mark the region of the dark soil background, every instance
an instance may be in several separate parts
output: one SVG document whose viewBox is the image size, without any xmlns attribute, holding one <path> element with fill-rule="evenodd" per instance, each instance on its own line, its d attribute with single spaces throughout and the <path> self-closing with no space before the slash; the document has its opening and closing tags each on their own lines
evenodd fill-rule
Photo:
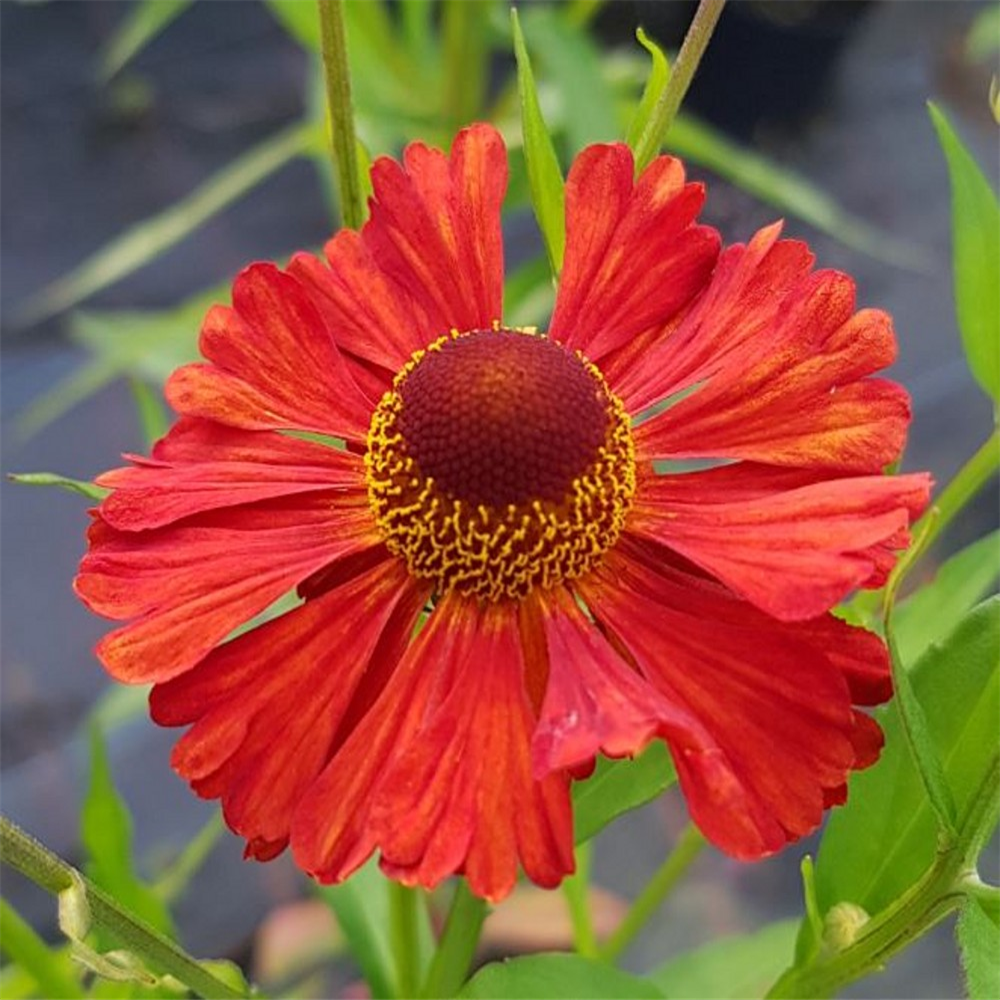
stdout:
<svg viewBox="0 0 1000 1000">
<path fill-rule="evenodd" d="M 142 447 L 130 395 L 122 384 L 106 389 L 26 443 L 11 434 L 12 416 L 82 359 L 64 339 L 59 318 L 25 331 L 9 322 L 29 297 L 131 224 L 162 209 L 233 158 L 301 113 L 306 60 L 261 4 L 200 2 L 140 56 L 123 83 L 109 89 L 96 84 L 95 55 L 127 8 L 116 1 L 19 3 L 0 2 L 2 145 L 0 251 L 2 275 L 4 471 L 50 470 L 85 479 L 117 463 L 119 452 Z M 859 281 L 859 303 L 887 308 L 895 317 L 901 352 L 894 373 L 912 392 L 915 416 L 905 468 L 927 468 L 943 484 L 986 436 L 990 408 L 966 372 L 953 316 L 947 174 L 923 102 L 942 100 L 962 134 L 995 179 L 998 165 L 997 132 L 985 105 L 990 69 L 966 61 L 963 38 L 980 5 L 952 0 L 767 4 L 733 0 L 687 105 L 830 192 L 845 208 L 924 250 L 931 265 L 920 273 L 861 255 L 791 219 L 785 231 L 809 239 L 822 265 L 846 269 Z M 89 650 L 106 626 L 76 603 L 69 585 L 83 547 L 84 502 L 68 494 L 2 484 L 2 807 L 55 850 L 77 857 L 77 812 L 85 761 L 78 723 L 109 684 Z M 232 275 L 248 261 L 320 243 L 328 234 L 326 211 L 313 167 L 302 161 L 286 168 L 167 255 L 94 299 L 102 307 L 163 307 Z M 647 968 L 684 947 L 799 912 L 799 858 L 816 844 L 806 843 L 765 864 L 744 866 L 707 852 L 629 956 L 634 967 Z M 270 907 L 303 894 L 303 882 L 285 857 L 265 866 L 242 862 L 240 842 L 227 836 L 179 907 L 179 925 L 202 954 L 246 956 L 252 931 Z M 175 734 L 138 719 L 111 733 L 112 768 L 134 814 L 140 857 L 161 858 L 198 829 L 210 813 L 169 770 L 168 756 Z M 617 822 L 598 842 L 598 881 L 631 895 L 639 891 L 684 821 L 683 805 L 673 797 Z M 887 972 L 847 991 L 849 996 L 957 996 L 961 985 L 947 925 L 895 962 Z M 614 1 L 601 14 L 596 25 L 607 44 L 628 43 L 640 19 L 655 37 L 676 44 L 691 13 L 691 4 Z M 710 176 L 707 218 L 729 240 L 743 240 L 777 213 Z M 38 927 L 54 928 L 54 904 L 5 870 L 3 891 Z M 991 489 L 949 534 L 951 548 L 972 540 L 997 524 L 996 489 Z"/>
</svg>

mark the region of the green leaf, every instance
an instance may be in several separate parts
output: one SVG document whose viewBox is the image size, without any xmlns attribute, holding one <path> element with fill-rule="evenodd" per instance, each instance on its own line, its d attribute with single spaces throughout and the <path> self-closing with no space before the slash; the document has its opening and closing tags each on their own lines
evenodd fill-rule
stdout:
<svg viewBox="0 0 1000 1000">
<path fill-rule="evenodd" d="M 36 983 L 36 995 L 63 998 L 76 998 L 86 996 L 63 949 L 51 948 L 13 908 L 6 900 L 0 898 L 0 948 L 12 962 L 17 963 Z M 9 999 L 13 994 L 4 989 L 0 995 Z"/>
<path fill-rule="evenodd" d="M 948 165 L 952 198 L 953 274 L 957 318 L 968 364 L 975 379 L 994 402 L 1000 402 L 1000 280 L 1000 208 L 994 191 L 940 108 L 929 102 L 929 111 Z"/>
<path fill-rule="evenodd" d="M 221 811 L 216 811 L 209 820 L 184 846 L 182 850 L 158 879 L 154 887 L 156 892 L 165 902 L 170 903 L 182 895 L 193 877 L 202 866 L 226 829 L 222 816 Z M 225 974 L 219 977 L 225 979 Z"/>
<path fill-rule="evenodd" d="M 565 998 L 569 1000 L 588 1000 L 592 998 L 649 998 L 653 1000 L 662 996 L 656 985 L 649 981 L 626 973 L 600 962 L 575 955 L 550 953 L 516 958 L 486 965 L 459 991 L 458 998 L 493 998 L 502 997 L 506 1000 L 527 1000 L 531 998 Z"/>
<path fill-rule="evenodd" d="M 539 256 L 520 265 L 507 275 L 505 282 L 503 314 L 508 326 L 519 327 L 540 324 L 551 311 L 554 302 L 555 290 L 549 263 L 544 255 Z"/>
<path fill-rule="evenodd" d="M 791 961 L 799 922 L 792 920 L 785 920 L 770 924 L 751 934 L 718 938 L 705 946 L 671 959 L 651 973 L 649 977 L 669 1000 L 696 997 L 706 1000 L 733 1000 L 763 997 L 770 986 Z"/>
<path fill-rule="evenodd" d="M 909 888 L 933 861 L 937 845 L 935 817 L 907 747 L 895 702 L 878 713 L 887 741 L 878 765 L 852 776 L 848 804 L 832 813 L 820 847 L 816 869 L 817 898 L 824 913 L 841 901 L 856 903 L 874 916 Z M 1000 599 L 995 597 L 975 607 L 943 641 L 930 645 L 911 670 L 912 688 L 926 715 L 930 733 L 957 808 L 960 824 L 990 768 L 995 766 L 1000 738 L 996 723 L 1000 704 Z"/>
<path fill-rule="evenodd" d="M 19 318 L 20 323 L 29 324 L 63 311 L 139 269 L 190 235 L 209 219 L 244 195 L 297 156 L 306 154 L 310 138 L 310 128 L 297 123 L 245 152 L 190 193 L 162 212 L 131 227 L 111 241 L 66 275 L 45 288 L 27 304 Z"/>
<path fill-rule="evenodd" d="M 88 855 L 87 874 L 98 885 L 113 895 L 120 903 L 160 932 L 174 936 L 172 922 L 166 907 L 149 886 L 142 882 L 134 871 L 132 853 L 132 824 L 130 814 L 114 785 L 101 732 L 95 724 L 90 729 L 90 781 L 81 811 L 81 838 Z"/>
<path fill-rule="evenodd" d="M 802 966 L 806 964 L 818 953 L 822 942 L 823 930 L 823 921 L 816 895 L 815 878 L 815 867 L 811 856 L 807 855 L 801 860 L 800 869 L 803 891 L 804 915 L 796 937 L 794 953 L 794 965 Z"/>
<path fill-rule="evenodd" d="M 977 62 L 1000 52 L 1000 4 L 990 3 L 976 15 L 966 37 L 965 43 L 966 57 Z"/>
<path fill-rule="evenodd" d="M 317 53 L 321 50 L 320 27 L 317 9 L 315 3 L 291 2 L 284 0 L 266 0 L 266 7 L 287 33 L 291 37 L 305 49 Z"/>
<path fill-rule="evenodd" d="M 168 431 L 170 421 L 161 395 L 155 391 L 146 381 L 131 377 L 129 383 L 146 447 L 151 448 L 154 443 Z"/>
<path fill-rule="evenodd" d="M 533 208 L 544 240 L 553 274 L 557 276 L 561 269 L 565 247 L 565 215 L 564 182 L 553 143 L 540 109 L 532 70 L 516 8 L 511 7 L 511 16 L 521 110 L 521 123 L 526 164 Z"/>
<path fill-rule="evenodd" d="M 118 72 L 190 5 L 191 0 L 141 0 L 129 7 L 100 56 L 99 71 L 102 81 L 106 81 Z"/>
<path fill-rule="evenodd" d="M 956 932 L 967 995 L 972 1000 L 993 1000 L 1000 995 L 1000 928 L 986 913 L 976 899 L 968 899 L 963 906 L 957 925 Z"/>
<path fill-rule="evenodd" d="M 1000 531 L 994 531 L 950 558 L 937 569 L 933 579 L 897 606 L 894 615 L 895 637 L 902 663 L 909 665 L 933 642 L 945 637 L 969 610 L 987 595 L 1000 577 L 1000 560 L 998 554 Z"/>
<path fill-rule="evenodd" d="M 638 758 L 613 760 L 599 756 L 594 773 L 588 778 L 575 784 L 573 788 L 573 802 L 576 843 L 582 843 L 588 840 L 619 815 L 636 808 L 655 798 L 676 782 L 677 778 L 672 759 L 665 743 L 653 742 Z"/>
<path fill-rule="evenodd" d="M 634 151 L 651 118 L 653 110 L 657 103 L 669 80 L 670 69 L 667 57 L 657 43 L 647 36 L 642 27 L 638 27 L 636 33 L 637 41 L 650 54 L 652 62 L 639 104 L 627 130 L 626 141 Z"/>
<path fill-rule="evenodd" d="M 108 495 L 109 491 L 90 482 L 73 479 L 52 473 L 26 473 L 22 474 L 8 474 L 8 479 L 16 483 L 33 486 L 53 486 L 82 495 L 87 498 L 98 502 Z"/>
</svg>

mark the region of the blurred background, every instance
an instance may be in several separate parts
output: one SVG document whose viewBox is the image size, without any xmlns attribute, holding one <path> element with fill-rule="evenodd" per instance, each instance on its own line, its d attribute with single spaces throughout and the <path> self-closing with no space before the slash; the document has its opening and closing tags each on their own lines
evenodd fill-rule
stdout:
<svg viewBox="0 0 1000 1000">
<path fill-rule="evenodd" d="M 314 7 L 310 2 L 5 2 L 0 5 L 0 267 L 2 271 L 2 471 L 50 471 L 85 480 L 118 463 L 120 452 L 143 450 L 164 419 L 158 402 L 163 376 L 194 353 L 199 317 L 245 263 L 322 245 L 336 224 L 316 83 Z M 991 417 L 964 364 L 952 308 L 948 179 L 924 101 L 940 101 L 990 177 L 998 175 L 997 131 L 985 100 L 999 41 L 995 6 L 958 1 L 732 0 L 667 145 L 686 158 L 691 176 L 708 181 L 707 220 L 731 243 L 784 216 L 786 233 L 809 240 L 822 266 L 846 269 L 858 280 L 859 304 L 885 307 L 895 318 L 901 354 L 893 372 L 913 396 L 914 420 L 904 468 L 927 469 L 943 484 L 983 440 Z M 145 871 L 154 873 L 212 814 L 168 768 L 174 734 L 146 721 L 142 691 L 113 692 L 90 650 L 106 627 L 75 601 L 69 586 L 83 548 L 87 501 L 78 495 L 4 483 L 0 487 L 2 561 L 2 808 L 54 850 L 79 860 L 78 810 L 89 758 L 81 725 L 96 709 L 106 729 L 113 774 L 134 815 L 137 854 Z M 518 115 L 507 5 L 481 0 L 457 14 L 435 4 L 348 3 L 348 24 L 361 136 L 372 154 L 396 152 L 411 136 L 447 144 L 460 123 L 491 116 L 517 147 Z M 521 3 L 521 15 L 546 117 L 559 135 L 564 168 L 580 145 L 623 136 L 650 60 L 635 39 L 638 26 L 668 50 L 676 50 L 695 7 L 692 2 Z M 231 956 L 268 975 L 287 938 L 304 939 L 327 919 L 303 901 L 309 890 L 285 857 L 265 866 L 242 861 L 240 841 L 225 834 L 176 908 L 182 938 L 206 955 Z M 766 863 L 746 867 L 707 852 L 627 958 L 630 968 L 647 969 L 685 947 L 800 912 L 798 863 L 812 841 Z M 684 823 L 683 804 L 670 797 L 616 822 L 596 843 L 596 881 L 627 897 L 640 890 Z M 551 289 L 527 200 L 520 151 L 513 148 L 514 172 L 506 222 L 508 268 L 517 274 L 507 305 L 518 321 L 544 323 Z M 961 988 L 950 930 L 944 926 L 849 996 L 957 996 Z M 488 944 L 495 952 L 568 943 L 559 906 L 526 893 L 494 916 Z M 53 902 L 5 869 L 2 892 L 36 927 L 55 933 Z M 941 555 L 997 526 L 996 489 L 990 489 L 944 539 Z M 315 982 L 316 995 L 329 995 L 356 975 L 347 965 Z M 622 903 L 601 896 L 601 920 L 613 921 Z"/>
</svg>

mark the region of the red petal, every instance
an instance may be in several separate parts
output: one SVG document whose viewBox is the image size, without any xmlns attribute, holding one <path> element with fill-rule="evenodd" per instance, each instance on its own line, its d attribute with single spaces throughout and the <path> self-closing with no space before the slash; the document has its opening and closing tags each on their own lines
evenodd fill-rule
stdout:
<svg viewBox="0 0 1000 1000">
<path fill-rule="evenodd" d="M 177 411 L 250 430 L 299 429 L 357 440 L 366 438 L 372 407 L 349 374 L 328 327 L 302 284 L 270 263 L 251 264 L 235 279 L 232 309 L 217 305 L 208 312 L 201 332 L 200 349 L 211 364 L 187 365 L 174 373 L 166 386 L 167 398 Z"/>
<path fill-rule="evenodd" d="M 835 272 L 819 272 L 798 282 L 790 294 L 781 293 L 780 309 L 764 295 L 758 302 L 728 302 L 718 321 L 722 324 L 741 303 L 763 315 L 746 317 L 759 329 L 738 348 L 729 352 L 704 386 L 636 428 L 636 446 L 652 457 L 744 458 L 779 465 L 798 465 L 858 472 L 878 472 L 900 453 L 910 416 L 908 394 L 894 382 L 864 377 L 888 365 L 895 357 L 895 341 L 889 316 L 873 309 L 855 313 L 854 284 L 848 276 Z M 714 318 L 706 314 L 702 321 L 708 330 Z"/>
<path fill-rule="evenodd" d="M 292 812 L 313 780 L 328 761 L 350 701 L 389 625 L 407 640 L 423 600 L 403 565 L 393 558 L 339 588 L 217 648 L 194 669 L 153 689 L 150 701 L 153 718 L 162 725 L 194 725 L 175 747 L 172 766 L 200 792 L 220 797 L 229 827 L 249 840 L 248 852 L 256 857 L 273 853 L 287 842 Z M 394 617 L 394 611 L 403 605 L 408 613 Z"/>
<path fill-rule="evenodd" d="M 406 335 L 421 338 L 422 345 L 454 328 L 463 331 L 486 328 L 501 317 L 503 264 L 500 212 L 507 183 L 506 151 L 499 133 L 491 125 L 477 124 L 460 131 L 449 155 L 415 142 L 405 150 L 403 166 L 388 158 L 377 158 L 372 169 L 374 196 L 370 203 L 371 217 L 362 230 L 362 239 L 378 268 L 418 307 L 409 322 L 417 328 Z M 342 268 L 341 248 L 336 241 L 327 249 L 335 269 Z"/>
<path fill-rule="evenodd" d="M 692 225 L 705 198 L 702 185 L 684 183 L 683 165 L 673 157 L 659 156 L 633 184 L 634 164 L 630 150 L 622 144 L 590 146 L 578 155 L 566 184 L 567 233 L 565 258 L 556 305 L 550 328 L 550 335 L 595 361 L 649 328 L 666 324 L 706 285 L 717 257 L 719 238 L 713 229 Z"/>
<path fill-rule="evenodd" d="M 95 651 L 111 674 L 128 683 L 162 682 L 190 668 L 233 630 L 291 590 L 301 580 L 332 561 L 381 543 L 363 494 L 355 493 L 350 507 L 340 494 L 328 491 L 195 515 L 178 524 L 139 533 L 119 532 L 98 517 L 91 528 L 90 547 L 75 582 L 76 592 L 91 609 L 107 618 L 136 620 L 104 637 Z"/>
<path fill-rule="evenodd" d="M 774 616 L 784 620 L 808 619 L 823 613 L 850 592 L 884 571 L 887 543 L 905 547 L 907 526 L 929 501 L 930 479 L 924 474 L 891 477 L 871 476 L 811 482 L 808 472 L 801 477 L 806 484 L 797 488 L 772 490 L 779 483 L 794 484 L 794 474 L 783 475 L 742 463 L 701 472 L 645 478 L 629 520 L 629 531 L 661 543 L 686 557 Z M 733 501 L 725 501 L 727 487 L 732 489 Z"/>
<path fill-rule="evenodd" d="M 151 460 L 127 455 L 136 465 L 106 472 L 95 482 L 114 491 L 99 507 L 102 519 L 119 530 L 136 531 L 159 527 L 197 513 L 309 491 L 335 488 L 360 490 L 364 488 L 364 464 L 360 456 L 335 448 L 271 432 L 247 432 L 198 418 L 182 418 L 154 448 Z"/>
</svg>

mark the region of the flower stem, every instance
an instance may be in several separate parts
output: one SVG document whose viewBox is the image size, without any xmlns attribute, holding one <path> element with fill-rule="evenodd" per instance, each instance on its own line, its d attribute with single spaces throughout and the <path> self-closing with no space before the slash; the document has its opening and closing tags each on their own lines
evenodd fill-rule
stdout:
<svg viewBox="0 0 1000 1000">
<path fill-rule="evenodd" d="M 427 977 L 419 995 L 424 998 L 445 998 L 454 996 L 463 985 L 474 956 L 487 910 L 486 902 L 473 894 L 464 879 L 460 879 L 457 884 L 439 944 L 433 957 Z"/>
<path fill-rule="evenodd" d="M 396 980 L 397 996 L 404 998 L 415 997 L 418 988 L 419 970 L 418 904 L 418 890 L 412 889 L 395 882 L 390 882 L 389 888 L 390 910 L 390 940 L 396 967 Z"/>
<path fill-rule="evenodd" d="M 353 111 L 344 19 L 344 0 L 317 0 L 320 20 L 322 52 L 330 121 L 334 171 L 336 176 L 344 226 L 354 229 L 360 228 L 365 218 L 365 206 L 359 169 Z"/>
<path fill-rule="evenodd" d="M 239 998 L 247 995 L 219 979 L 172 941 L 123 908 L 116 900 L 95 885 L 7 818 L 0 815 L 0 845 L 2 860 L 54 896 L 82 882 L 93 921 L 108 932 L 124 947 L 146 961 L 159 972 L 174 976 L 202 998 Z"/>
<path fill-rule="evenodd" d="M 674 848 L 637 898 L 619 926 L 599 951 L 600 958 L 613 963 L 634 940 L 656 910 L 660 907 L 679 880 L 706 844 L 701 832 L 692 824 L 688 824 Z"/>
<path fill-rule="evenodd" d="M 638 176 L 657 154 L 687 92 L 721 14 L 725 0 L 700 0 L 698 9 L 685 37 L 667 83 L 640 138 L 635 151 L 635 169 Z"/>
<path fill-rule="evenodd" d="M 590 910 L 588 894 L 590 877 L 591 843 L 587 841 L 576 848 L 576 872 L 562 882 L 562 888 L 567 904 L 573 929 L 574 946 L 577 953 L 585 957 L 598 957 L 599 950 Z"/>
</svg>

